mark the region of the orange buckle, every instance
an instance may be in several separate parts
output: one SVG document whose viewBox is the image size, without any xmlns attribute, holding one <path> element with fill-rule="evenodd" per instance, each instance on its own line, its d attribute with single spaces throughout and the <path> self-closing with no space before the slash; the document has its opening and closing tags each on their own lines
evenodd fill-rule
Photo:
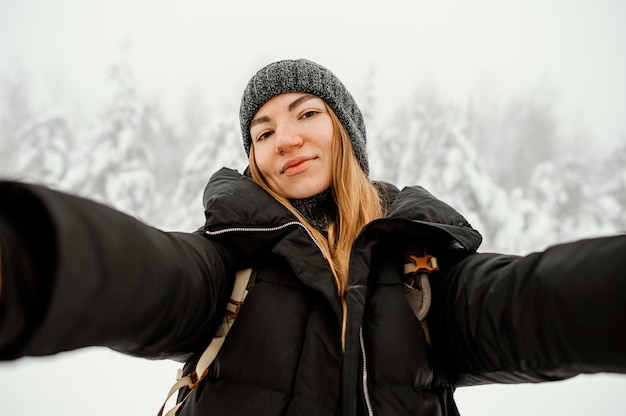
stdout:
<svg viewBox="0 0 626 416">
<path fill-rule="evenodd" d="M 195 370 L 191 373 L 189 375 L 191 382 L 188 386 L 191 390 L 194 390 L 202 380 L 208 373 L 208 368 L 206 368 L 203 373 L 199 378 Z"/>
<path fill-rule="evenodd" d="M 191 390 L 195 389 L 198 383 L 198 379 L 196 371 L 194 371 L 187 375 L 190 378 L 191 382 L 188 386 Z"/>
<path fill-rule="evenodd" d="M 415 265 L 414 269 L 409 273 L 416 274 L 421 272 L 430 273 L 438 270 L 437 260 L 434 256 L 430 255 L 426 255 L 421 257 L 411 255 L 410 259 Z"/>
<path fill-rule="evenodd" d="M 236 319 L 241 309 L 244 302 L 242 301 L 237 301 L 231 298 L 227 306 L 226 311 L 225 313 L 231 318 Z"/>
</svg>

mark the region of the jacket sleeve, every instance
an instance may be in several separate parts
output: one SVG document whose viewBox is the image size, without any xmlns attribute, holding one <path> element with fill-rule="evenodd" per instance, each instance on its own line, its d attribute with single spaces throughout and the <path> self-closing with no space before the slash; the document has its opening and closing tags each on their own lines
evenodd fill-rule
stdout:
<svg viewBox="0 0 626 416">
<path fill-rule="evenodd" d="M 433 321 L 433 345 L 435 353 L 444 361 L 449 373 L 457 385 L 479 384 L 492 382 L 505 383 L 542 381 L 566 378 L 581 373 L 613 372 L 626 373 L 626 334 L 624 330 L 626 308 L 626 235 L 579 241 L 553 246 L 545 251 L 522 257 L 494 254 L 475 254 L 464 258 L 433 280 Z"/>
<path fill-rule="evenodd" d="M 92 345 L 107 346 L 126 353 L 152 358 L 184 358 L 198 348 L 203 348 L 212 337 L 221 318 L 234 278 L 231 256 L 227 248 L 198 234 L 165 232 L 153 228 L 102 204 L 42 187 L 11 182 L 0 182 L 0 252 L 2 256 L 2 288 L 0 300 L 0 359 L 11 359 L 25 355 L 38 356 Z"/>
</svg>

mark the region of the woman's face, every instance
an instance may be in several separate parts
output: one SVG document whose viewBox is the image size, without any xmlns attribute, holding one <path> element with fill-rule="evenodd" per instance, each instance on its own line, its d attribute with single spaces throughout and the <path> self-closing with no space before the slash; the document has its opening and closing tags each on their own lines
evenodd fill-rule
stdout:
<svg viewBox="0 0 626 416">
<path fill-rule="evenodd" d="M 286 93 L 274 97 L 265 103 L 255 115 L 250 125 L 250 131 L 256 164 L 272 190 L 289 199 L 302 199 L 318 194 L 329 188 L 331 184 L 332 150 L 334 131 L 331 118 L 323 100 L 316 96 L 303 93 Z"/>
</svg>

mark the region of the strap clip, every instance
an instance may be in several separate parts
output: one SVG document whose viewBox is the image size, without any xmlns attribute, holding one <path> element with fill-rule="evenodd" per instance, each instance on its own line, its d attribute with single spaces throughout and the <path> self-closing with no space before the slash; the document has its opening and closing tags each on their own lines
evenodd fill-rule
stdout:
<svg viewBox="0 0 626 416">
<path fill-rule="evenodd" d="M 225 313 L 228 317 L 232 319 L 236 319 L 243 305 L 244 301 L 238 301 L 232 298 L 230 298 L 228 303 L 226 307 Z"/>
<path fill-rule="evenodd" d="M 190 378 L 190 382 L 188 386 L 191 390 L 194 390 L 198 385 L 208 374 L 208 366 L 204 371 L 202 375 L 199 378 L 197 373 L 195 370 L 188 374 L 189 378 Z"/>
<path fill-rule="evenodd" d="M 436 257 L 429 255 L 425 255 L 420 257 L 412 255 L 411 254 L 410 259 L 411 263 L 406 263 L 404 270 L 405 274 L 412 274 L 425 273 L 429 274 L 433 272 L 438 270 L 438 265 Z"/>
</svg>

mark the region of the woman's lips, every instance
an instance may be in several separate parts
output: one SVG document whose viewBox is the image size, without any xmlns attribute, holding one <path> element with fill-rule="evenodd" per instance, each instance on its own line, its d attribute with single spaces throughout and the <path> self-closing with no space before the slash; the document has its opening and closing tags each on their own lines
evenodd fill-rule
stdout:
<svg viewBox="0 0 626 416">
<path fill-rule="evenodd" d="M 282 166 L 281 173 L 290 176 L 300 173 L 308 168 L 309 166 L 315 159 L 314 157 L 306 156 L 300 156 L 302 157 L 297 157 L 290 159 Z"/>
</svg>

